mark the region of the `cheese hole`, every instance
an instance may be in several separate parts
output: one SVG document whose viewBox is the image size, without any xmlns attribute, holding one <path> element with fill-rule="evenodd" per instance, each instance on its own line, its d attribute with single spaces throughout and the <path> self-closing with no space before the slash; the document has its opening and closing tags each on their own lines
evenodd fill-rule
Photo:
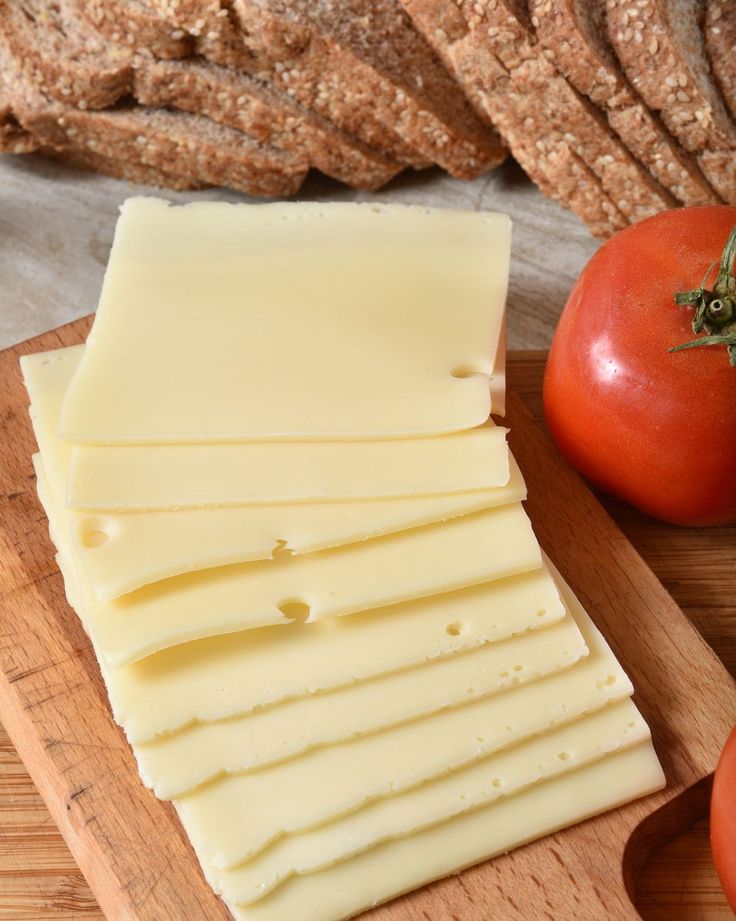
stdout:
<svg viewBox="0 0 736 921">
<path fill-rule="evenodd" d="M 565 762 L 569 760 L 570 756 L 571 755 L 567 752 L 564 752 L 564 751 L 557 754 L 557 758 L 561 761 Z"/>
<path fill-rule="evenodd" d="M 491 782 L 493 787 L 496 788 L 500 788 L 501 786 L 501 780 L 498 778 L 494 778 Z"/>
<path fill-rule="evenodd" d="M 519 672 L 523 670 L 524 666 L 520 664 L 513 665 L 513 669 L 515 672 Z"/>
<path fill-rule="evenodd" d="M 84 521 L 79 533 L 79 537 L 81 545 L 86 548 L 95 548 L 105 545 L 114 535 L 114 528 L 113 523 L 106 519 L 100 518 L 89 518 Z"/>
<path fill-rule="evenodd" d="M 88 548 L 95 548 L 101 546 L 107 542 L 108 536 L 103 530 L 93 530 L 87 531 L 83 534 L 82 539 L 83 545 Z"/>
<path fill-rule="evenodd" d="M 310 606 L 305 602 L 293 599 L 291 599 L 281 603 L 278 607 L 282 614 L 289 620 L 295 623 L 304 624 L 310 616 Z"/>
<path fill-rule="evenodd" d="M 614 675 L 608 675 L 605 682 L 608 686 L 615 684 L 618 678 Z"/>
<path fill-rule="evenodd" d="M 505 678 L 509 676 L 509 672 L 508 671 L 504 671 L 500 672 L 500 678 Z"/>
<path fill-rule="evenodd" d="M 451 636 L 458 636 L 462 633 L 464 628 L 464 624 L 460 621 L 456 621 L 451 623 L 446 626 L 446 633 Z"/>
<path fill-rule="evenodd" d="M 466 379 L 472 379 L 480 376 L 489 377 L 489 373 L 488 369 L 481 366 L 468 363 L 466 364 L 459 365 L 452 369 L 451 374 L 454 378 L 463 380 Z"/>
<path fill-rule="evenodd" d="M 630 728 L 634 728 L 636 724 L 632 721 L 631 721 L 627 723 L 627 727 Z"/>
<path fill-rule="evenodd" d="M 545 616 L 546 616 L 546 610 L 542 608 L 542 609 L 537 610 L 536 615 L 537 617 L 541 618 Z"/>
</svg>

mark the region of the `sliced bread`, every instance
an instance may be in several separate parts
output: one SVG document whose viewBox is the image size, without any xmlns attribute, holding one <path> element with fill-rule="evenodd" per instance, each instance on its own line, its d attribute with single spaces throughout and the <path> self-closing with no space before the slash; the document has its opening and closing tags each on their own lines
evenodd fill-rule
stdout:
<svg viewBox="0 0 736 921">
<path fill-rule="evenodd" d="M 667 127 L 686 149 L 694 153 L 708 181 L 725 201 L 736 204 L 736 126 L 729 115 L 712 74 L 705 50 L 705 39 L 701 28 L 704 6 L 701 0 L 606 0 L 607 29 L 613 47 L 632 85 L 652 110 L 659 113 Z"/>
<path fill-rule="evenodd" d="M 188 191 L 205 188 L 206 184 L 192 179 L 188 176 L 171 173 L 143 164 L 137 160 L 120 157 L 112 158 L 102 156 L 85 149 L 70 147 L 59 149 L 40 147 L 38 153 L 79 169 L 100 173 L 133 183 L 181 191 Z"/>
<path fill-rule="evenodd" d="M 706 48 L 714 76 L 733 118 L 736 118 L 736 6 L 732 0 L 706 0 L 706 9 L 704 29 L 706 40 Z"/>
<path fill-rule="evenodd" d="M 0 153 L 15 153 L 19 154 L 35 152 L 39 146 L 36 140 L 18 121 L 14 114 L 12 105 L 4 97 L 2 84 L 0 82 Z"/>
<path fill-rule="evenodd" d="M 598 108 L 577 92 L 551 62 L 544 48 L 538 43 L 524 3 L 519 0 L 463 0 L 461 8 L 471 31 L 481 34 L 495 55 L 513 76 L 513 84 L 519 91 L 532 96 L 551 126 L 563 133 L 571 148 L 600 179 L 602 187 L 629 221 L 635 221 L 672 206 L 677 202 L 631 154 L 611 129 Z"/>
<path fill-rule="evenodd" d="M 503 161 L 507 150 L 496 133 L 478 119 L 456 84 L 442 66 L 428 44 L 416 32 L 398 0 L 378 0 L 370 5 L 361 0 L 234 0 L 225 7 L 228 15 L 219 17 L 215 0 L 199 3 L 194 0 L 148 0 L 164 12 L 170 26 L 186 29 L 195 36 L 197 51 L 217 63 L 236 66 L 275 84 L 278 88 L 355 136 L 405 162 L 420 165 L 437 163 L 453 175 L 472 179 Z"/>
<path fill-rule="evenodd" d="M 630 222 L 675 205 L 675 200 L 627 150 L 592 104 L 580 96 L 554 67 L 534 37 L 532 25 L 522 10 L 507 0 L 481 0 L 458 7 L 467 34 L 451 43 L 446 55 L 451 66 L 471 96 L 483 90 L 487 114 L 505 136 L 513 150 L 531 142 L 540 149 L 555 139 L 558 147 L 561 142 L 597 177 L 600 186 L 617 213 Z M 436 14 L 442 0 L 404 0 L 405 5 L 425 34 L 437 41 L 437 29 L 443 32 L 443 26 L 431 24 L 444 21 L 449 13 Z M 505 79 L 499 80 L 499 70 L 479 62 L 484 48 L 497 62 Z"/>
<path fill-rule="evenodd" d="M 0 97 L 7 108 L 6 123 L 9 115 L 39 146 L 61 151 L 75 149 L 106 159 L 137 163 L 161 174 L 171 173 L 186 180 L 189 184 L 226 186 L 255 196 L 290 196 L 298 190 L 307 172 L 307 163 L 285 151 L 263 145 L 234 129 L 224 127 L 198 116 L 126 104 L 113 110 L 85 111 L 49 98 L 26 75 L 6 44 L 0 40 Z"/>
<path fill-rule="evenodd" d="M 61 0 L 50 14 L 38 0 L 0 0 L 0 8 L 4 9 L 0 30 L 31 77 L 49 95 L 84 109 L 109 107 L 128 95 L 145 105 L 175 108 L 204 116 L 244 132 L 260 142 L 291 151 L 325 173 L 356 188 L 376 188 L 386 183 L 403 167 L 335 128 L 332 124 L 294 102 L 291 98 L 242 73 L 212 65 L 198 58 L 184 62 L 157 60 L 146 54 L 137 54 L 126 45 L 114 44 L 75 15 L 83 0 Z"/>
<path fill-rule="evenodd" d="M 75 0 L 82 16 L 92 23 L 107 37 L 120 36 L 120 21 L 126 21 L 126 41 L 138 34 L 146 34 L 146 48 L 155 56 L 167 57 L 165 52 L 159 56 L 159 50 L 166 47 L 172 36 L 185 36 L 189 52 L 217 65 L 250 75 L 310 111 L 317 113 L 350 136 L 359 139 L 371 149 L 381 152 L 391 160 L 420 169 L 431 165 L 431 161 L 399 137 L 393 127 L 376 118 L 370 108 L 370 96 L 359 87 L 346 85 L 346 77 L 331 70 L 322 75 L 318 96 L 319 106 L 311 106 L 299 100 L 294 92 L 284 85 L 279 75 L 286 65 L 282 61 L 274 62 L 256 48 L 261 39 L 255 33 L 248 38 L 255 46 L 250 49 L 241 28 L 234 21 L 234 15 L 224 0 L 111 0 Z"/>
<path fill-rule="evenodd" d="M 158 61 L 139 58 L 134 73 L 133 95 L 140 103 L 151 106 L 170 107 L 203 115 L 221 124 L 236 128 L 260 141 L 305 157 L 313 168 L 356 189 L 376 189 L 384 185 L 405 167 L 341 131 L 324 118 L 308 110 L 268 85 L 244 74 L 198 59 L 187 61 Z"/>
<path fill-rule="evenodd" d="M 600 181 L 574 152 L 560 130 L 552 130 L 548 120 L 531 94 L 518 91 L 508 70 L 498 61 L 481 34 L 472 32 L 454 0 L 405 0 L 405 4 L 416 25 L 432 43 L 450 71 L 454 73 L 478 113 L 496 126 L 506 139 L 514 156 L 527 174 L 545 194 L 559 201 L 578 215 L 596 236 L 605 237 L 627 225 L 627 220 L 601 188 Z"/>
<path fill-rule="evenodd" d="M 704 177 L 694 157 L 686 152 L 669 132 L 658 117 L 653 114 L 636 94 L 623 72 L 607 38 L 604 6 L 590 0 L 530 0 L 530 11 L 538 39 L 551 55 L 556 66 L 582 95 L 587 96 L 604 111 L 610 125 L 633 154 L 672 195 L 685 205 L 697 205 L 717 202 L 719 198 Z"/>
</svg>

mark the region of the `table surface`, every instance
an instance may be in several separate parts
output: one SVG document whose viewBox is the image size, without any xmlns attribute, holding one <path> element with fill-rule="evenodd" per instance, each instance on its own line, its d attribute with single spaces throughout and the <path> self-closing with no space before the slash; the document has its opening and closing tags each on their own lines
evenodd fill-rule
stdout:
<svg viewBox="0 0 736 921">
<path fill-rule="evenodd" d="M 165 193 L 87 174 L 36 157 L 0 158 L 0 349 L 89 312 L 94 306 L 110 244 L 117 206 L 131 193 L 163 194 L 177 201 L 207 198 L 245 201 L 243 196 L 217 191 L 193 194 Z M 514 250 L 509 300 L 509 346 L 516 349 L 546 348 L 573 280 L 598 245 L 575 217 L 541 196 L 512 163 L 473 183 L 461 183 L 434 172 L 401 177 L 380 193 L 353 193 L 321 178 L 310 179 L 301 197 L 306 200 L 371 200 L 504 210 L 514 219 Z M 102 915 L 7 736 L 0 729 L 0 918 L 28 921 L 100 921 Z M 605 497 L 604 504 L 669 591 L 730 669 L 736 675 L 736 528 L 685 530 L 657 522 Z M 653 858 L 640 877 L 637 907 L 646 921 L 725 921 L 734 917 L 723 898 L 709 855 L 707 822 L 703 820 Z M 541 419 L 541 380 L 545 353 L 529 352 L 514 356 L 509 381 Z"/>
</svg>

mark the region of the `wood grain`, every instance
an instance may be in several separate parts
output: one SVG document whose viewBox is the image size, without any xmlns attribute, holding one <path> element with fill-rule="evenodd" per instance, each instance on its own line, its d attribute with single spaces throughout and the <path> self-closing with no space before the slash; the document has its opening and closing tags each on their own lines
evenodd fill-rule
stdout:
<svg viewBox="0 0 736 921">
<path fill-rule="evenodd" d="M 605 632 L 637 685 L 637 701 L 651 725 L 668 778 L 668 790 L 445 881 L 375 911 L 370 917 L 387 921 L 456 918 L 486 921 L 490 914 L 502 921 L 535 921 L 539 918 L 636 919 L 629 897 L 638 866 L 652 848 L 688 824 L 704 809 L 708 785 L 701 782 L 713 768 L 718 750 L 736 716 L 736 694 L 727 673 L 592 496 L 560 460 L 517 400 L 511 403 L 513 446 L 530 486 L 530 514 L 540 539 Z M 4 615 L 0 631 L 0 715 L 109 919 L 207 919 L 227 917 L 197 874 L 191 854 L 171 811 L 140 788 L 126 744 L 110 721 L 98 676 L 84 636 L 65 604 L 43 518 L 35 500 L 29 459 L 32 447 L 17 370 L 17 354 L 81 341 L 88 325 L 83 321 L 0 355 L 0 444 L 3 539 L 0 549 L 0 570 Z M 27 918 L 98 917 L 77 878 L 58 871 L 70 866 L 58 849 L 39 874 L 29 874 L 26 892 L 16 890 L 19 911 L 29 911 Z M 21 817 L 23 848 L 33 848 L 47 833 Z M 40 915 L 32 913 L 54 887 L 53 901 Z M 634 829 L 635 833 L 624 860 L 624 847 Z M 727 566 L 728 552 L 713 564 Z"/>
</svg>

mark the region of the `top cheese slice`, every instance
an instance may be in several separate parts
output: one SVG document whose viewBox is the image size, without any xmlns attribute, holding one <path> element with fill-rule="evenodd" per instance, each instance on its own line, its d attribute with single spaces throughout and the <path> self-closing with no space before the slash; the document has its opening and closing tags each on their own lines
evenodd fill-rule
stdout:
<svg viewBox="0 0 736 921">
<path fill-rule="evenodd" d="M 290 203 L 255 205 L 208 202 L 175 207 L 159 199 L 131 198 L 122 207 L 96 317 L 82 362 L 67 395 L 61 420 L 62 437 L 81 443 L 154 443 L 212 441 L 369 439 L 441 434 L 477 426 L 487 419 L 491 406 L 489 379 L 495 368 L 503 320 L 510 251 L 510 223 L 506 215 L 394 205 Z"/>
</svg>

